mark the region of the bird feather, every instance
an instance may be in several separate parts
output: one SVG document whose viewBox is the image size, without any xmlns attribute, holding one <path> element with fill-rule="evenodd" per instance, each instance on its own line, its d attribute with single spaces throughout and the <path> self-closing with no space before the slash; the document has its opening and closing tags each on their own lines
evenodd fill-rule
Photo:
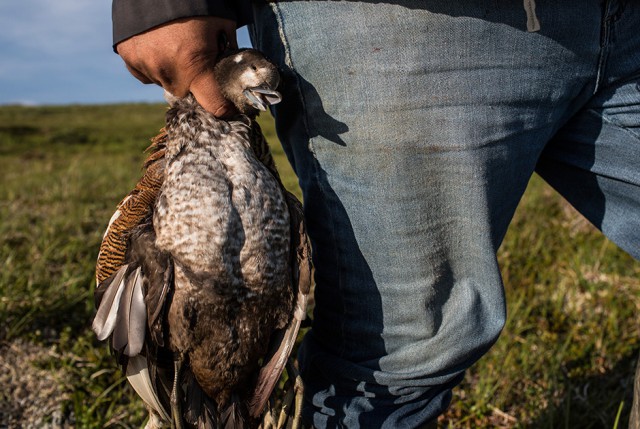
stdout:
<svg viewBox="0 0 640 429">
<path fill-rule="evenodd" d="M 188 371 L 184 378 L 183 385 L 185 385 L 185 421 L 199 429 L 215 429 L 219 427 L 217 416 L 217 407 L 213 402 L 205 393 L 195 379 L 192 372 Z"/>
<path fill-rule="evenodd" d="M 146 309 L 142 289 L 142 280 L 141 268 L 139 267 L 132 271 L 130 270 L 123 281 L 124 285 L 124 290 L 120 297 L 120 301 L 112 337 L 112 345 L 115 350 L 123 353 L 128 356 L 134 356 L 140 353 L 144 340 L 146 328 Z"/>
<path fill-rule="evenodd" d="M 140 268 L 138 268 L 136 278 L 133 286 L 133 290 L 130 303 L 130 309 L 128 325 L 129 326 L 127 342 L 127 346 L 124 352 L 127 356 L 134 356 L 140 353 L 144 343 L 146 328 L 146 310 L 142 288 L 143 281 L 143 277 L 140 273 Z"/>
<path fill-rule="evenodd" d="M 128 324 L 131 308 L 130 304 L 133 294 L 135 279 L 140 273 L 140 268 L 128 272 L 123 281 L 124 289 L 120 298 L 117 315 L 112 337 L 112 345 L 115 350 L 119 352 L 123 351 L 127 344 L 128 331 L 129 329 Z"/>
<path fill-rule="evenodd" d="M 276 331 L 270 343 L 271 347 L 270 352 L 265 359 L 266 364 L 260 369 L 253 393 L 248 404 L 250 416 L 258 418 L 263 411 L 268 400 L 280 377 L 294 346 L 302 322 L 306 316 L 307 301 L 311 283 L 310 247 L 307 238 L 301 203 L 294 195 L 287 191 L 285 194 L 290 213 L 291 233 L 292 285 L 297 288 L 297 295 L 293 315 L 286 329 Z"/>
<path fill-rule="evenodd" d="M 150 375 L 146 357 L 138 355 L 129 359 L 126 370 L 127 379 L 136 392 L 147 405 L 157 412 L 166 421 L 171 421 L 168 410 L 163 407 L 153 385 Z"/>
<path fill-rule="evenodd" d="M 220 427 L 227 429 L 241 429 L 249 427 L 249 423 L 244 415 L 242 407 L 244 405 L 235 397 L 231 403 L 225 410 L 221 412 L 220 419 Z"/>
<path fill-rule="evenodd" d="M 123 280 L 129 265 L 123 265 L 117 272 L 104 282 L 99 285 L 97 289 L 105 288 L 105 292 L 100 301 L 97 312 L 92 325 L 92 328 L 100 341 L 104 340 L 113 332 L 115 325 L 123 291 L 125 286 Z"/>
<path fill-rule="evenodd" d="M 155 234 L 148 224 L 143 228 L 141 233 L 132 234 L 130 241 L 130 247 L 129 251 L 131 259 L 136 260 L 141 264 L 144 274 L 144 300 L 147 310 L 147 322 L 151 339 L 158 346 L 164 346 L 163 321 L 166 315 L 167 299 L 173 284 L 173 262 L 167 255 L 162 253 L 155 245 Z"/>
</svg>

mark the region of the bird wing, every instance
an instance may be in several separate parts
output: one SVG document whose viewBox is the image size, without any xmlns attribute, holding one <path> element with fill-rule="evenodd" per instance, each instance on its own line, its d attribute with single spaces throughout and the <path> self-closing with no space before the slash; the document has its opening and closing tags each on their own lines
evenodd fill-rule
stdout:
<svg viewBox="0 0 640 429">
<path fill-rule="evenodd" d="M 144 164 L 145 172 L 133 190 L 120 203 L 111 219 L 103 237 L 96 266 L 97 287 L 93 293 L 97 310 L 92 326 L 100 341 L 111 337 L 111 346 L 124 370 L 130 384 L 147 405 L 165 419 L 169 419 L 166 389 L 167 382 L 163 378 L 163 371 L 157 359 L 158 349 L 163 346 L 161 320 L 172 279 L 173 268 L 169 258 L 163 257 L 153 245 L 152 228 L 150 223 L 155 203 L 164 179 L 166 133 L 163 129 L 146 150 L 150 153 Z M 148 339 L 147 328 L 150 334 Z"/>
<path fill-rule="evenodd" d="M 306 316 L 307 303 L 311 285 L 311 272 L 310 245 L 307 237 L 303 214 L 302 203 L 291 193 L 284 190 L 290 215 L 291 233 L 291 282 L 296 298 L 292 316 L 286 327 L 275 332 L 270 342 L 270 350 L 264 360 L 265 364 L 260 369 L 253 393 L 248 402 L 248 408 L 251 416 L 257 418 L 261 415 L 269 398 L 279 379 L 295 344 L 301 324 Z"/>
<path fill-rule="evenodd" d="M 98 310 L 93 322 L 93 328 L 99 340 L 103 340 L 113 334 L 112 345 L 115 350 L 132 357 L 141 351 L 144 334 L 147 319 L 146 308 L 150 309 L 149 320 L 156 324 L 167 293 L 167 281 L 152 281 L 152 285 L 159 284 L 161 288 L 149 287 L 149 280 L 143 289 L 144 277 L 141 272 L 139 263 L 130 267 L 132 248 L 135 245 L 138 263 L 144 253 L 154 248 L 153 244 L 149 243 L 142 231 L 151 229 L 150 221 L 155 203 L 164 179 L 166 135 L 165 129 L 153 139 L 147 151 L 151 152 L 144 165 L 146 169 L 143 175 L 134 188 L 119 204 L 107 227 L 101 244 L 96 267 L 96 281 L 97 285 L 94 296 Z M 151 329 L 154 339 L 158 340 L 157 329 Z M 146 273 L 158 272 L 156 267 Z M 135 233 L 138 239 L 131 240 Z M 116 330 L 116 320 L 119 322 Z"/>
<path fill-rule="evenodd" d="M 161 322 L 165 316 L 163 312 L 173 281 L 173 267 L 168 256 L 158 251 L 154 244 L 154 234 L 151 225 L 142 225 L 131 232 L 128 244 L 126 263 L 107 279 L 99 284 L 97 290 L 102 293 L 101 297 L 96 297 L 98 309 L 92 327 L 100 340 L 111 338 L 111 346 L 124 370 L 130 384 L 147 405 L 165 419 L 169 419 L 168 393 L 173 374 L 166 372 L 167 362 L 160 362 L 159 356 L 163 350 L 163 337 Z M 162 344 L 158 344 L 156 338 L 162 339 Z"/>
<path fill-rule="evenodd" d="M 285 191 L 285 195 L 289 209 L 291 222 L 291 242 L 292 252 L 291 254 L 294 285 L 297 285 L 298 292 L 306 296 L 310 293 L 311 285 L 311 271 L 312 267 L 311 258 L 311 249 L 307 234 L 302 203 L 298 200 L 296 196 L 289 191 Z M 306 306 L 302 310 L 306 312 Z"/>
<path fill-rule="evenodd" d="M 111 218 L 102 240 L 96 265 L 96 282 L 98 286 L 96 292 L 100 289 L 100 285 L 124 264 L 131 231 L 136 227 L 144 223 L 149 217 L 151 213 L 164 179 L 166 132 L 162 130 L 153 140 L 147 151 L 151 152 L 145 163 L 145 172 L 132 191 L 119 203 L 116 211 Z"/>
</svg>

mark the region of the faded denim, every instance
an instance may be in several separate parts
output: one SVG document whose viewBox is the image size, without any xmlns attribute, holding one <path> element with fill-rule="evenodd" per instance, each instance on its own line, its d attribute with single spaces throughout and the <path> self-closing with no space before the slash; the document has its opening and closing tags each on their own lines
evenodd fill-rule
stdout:
<svg viewBox="0 0 640 429">
<path fill-rule="evenodd" d="M 299 358 L 306 387 L 305 418 L 316 427 L 412 428 L 434 419 L 447 408 L 452 390 L 467 369 L 494 344 L 505 322 L 505 298 L 495 254 L 532 173 L 536 171 L 617 244 L 638 259 L 640 252 L 640 3 L 596 0 L 576 2 L 538 1 L 535 14 L 542 26 L 538 32 L 527 32 L 527 17 L 521 0 L 425 1 L 286 1 L 256 4 L 252 41 L 283 69 L 283 102 L 275 108 L 277 130 L 302 187 L 316 270 L 314 323 L 301 348 Z"/>
</svg>

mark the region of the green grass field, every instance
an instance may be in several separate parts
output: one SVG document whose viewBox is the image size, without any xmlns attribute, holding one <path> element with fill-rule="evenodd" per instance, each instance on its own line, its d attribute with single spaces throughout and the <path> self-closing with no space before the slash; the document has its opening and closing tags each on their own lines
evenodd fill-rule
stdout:
<svg viewBox="0 0 640 429">
<path fill-rule="evenodd" d="M 96 341 L 89 327 L 93 314 L 93 270 L 101 235 L 117 203 L 131 189 L 139 176 L 144 149 L 163 124 L 164 105 L 114 105 L 110 106 L 0 107 L 0 364 L 0 427 L 41 427 L 50 422 L 53 427 L 141 427 L 146 412 L 117 369 L 105 345 Z M 491 352 L 469 371 L 462 385 L 455 391 L 452 406 L 440 422 L 443 428 L 626 428 L 632 397 L 632 377 L 640 343 L 640 265 L 601 236 L 537 177 L 533 178 L 499 254 L 508 300 L 508 325 Z M 277 142 L 269 118 L 261 119 L 287 187 L 296 190 L 296 180 Z"/>
</svg>

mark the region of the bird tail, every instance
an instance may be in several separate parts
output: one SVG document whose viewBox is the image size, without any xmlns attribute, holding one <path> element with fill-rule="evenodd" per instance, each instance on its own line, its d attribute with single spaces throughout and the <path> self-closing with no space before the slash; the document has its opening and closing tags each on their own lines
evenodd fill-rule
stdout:
<svg viewBox="0 0 640 429">
<path fill-rule="evenodd" d="M 245 402 L 240 400 L 235 394 L 232 398 L 231 402 L 220 414 L 220 428 L 227 429 L 244 429 L 255 428 L 257 425 L 257 421 L 250 416 Z"/>
<path fill-rule="evenodd" d="M 246 409 L 246 405 L 240 402 L 235 394 L 230 405 L 219 412 L 216 402 L 204 392 L 191 371 L 187 369 L 184 374 L 183 384 L 185 387 L 184 395 L 185 403 L 185 411 L 184 413 L 185 421 L 194 427 L 200 429 L 237 429 L 254 428 L 258 425 L 251 424 Z"/>
</svg>

